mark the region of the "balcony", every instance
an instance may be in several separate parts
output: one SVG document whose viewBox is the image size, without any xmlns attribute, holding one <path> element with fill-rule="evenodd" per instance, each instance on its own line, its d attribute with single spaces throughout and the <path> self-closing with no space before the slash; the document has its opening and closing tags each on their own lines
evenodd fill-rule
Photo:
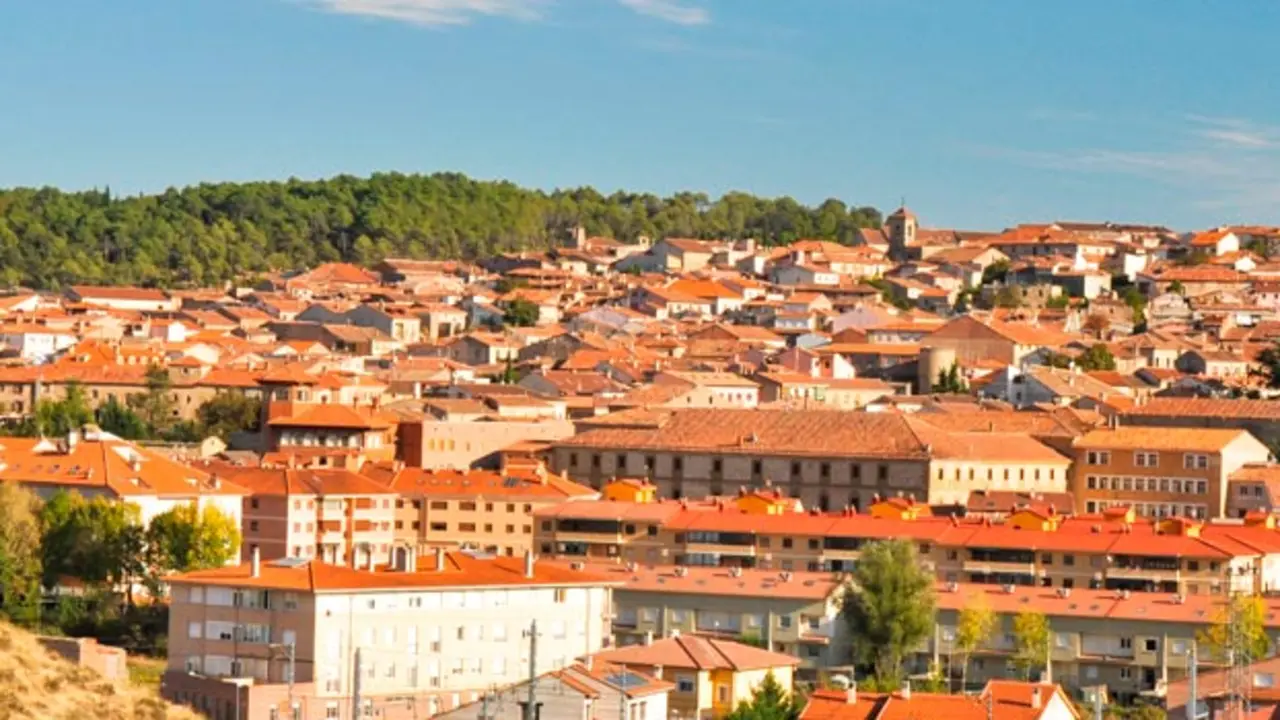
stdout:
<svg viewBox="0 0 1280 720">
<path fill-rule="evenodd" d="M 591 545 L 610 544 L 622 544 L 622 536 L 618 533 L 588 532 L 572 532 L 560 531 L 555 533 L 554 539 L 558 543 L 583 544 Z"/>
<path fill-rule="evenodd" d="M 997 561 L 981 560 L 965 560 L 963 564 L 963 571 L 967 573 L 987 575 L 1022 575 L 1033 576 L 1035 572 L 1034 562 L 1026 562 Z"/>
<path fill-rule="evenodd" d="M 1177 580 L 1179 572 L 1176 568 L 1165 569 L 1159 568 L 1149 568 L 1138 566 L 1114 566 L 1106 570 L 1106 577 L 1112 579 L 1146 580 L 1154 582 L 1173 581 Z"/>
</svg>

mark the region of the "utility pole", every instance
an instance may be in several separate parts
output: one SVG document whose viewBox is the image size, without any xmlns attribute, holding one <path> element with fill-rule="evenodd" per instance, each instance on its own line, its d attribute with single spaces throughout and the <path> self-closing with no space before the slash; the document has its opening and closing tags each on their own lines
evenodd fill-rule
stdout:
<svg viewBox="0 0 1280 720">
<path fill-rule="evenodd" d="M 362 648 L 358 647 L 355 649 L 354 662 L 354 671 L 352 687 L 352 699 L 353 705 L 352 720 L 357 720 L 363 717 L 362 712 L 363 659 Z"/>
<path fill-rule="evenodd" d="M 537 623 L 536 619 L 531 622 L 530 628 L 527 632 L 530 641 L 529 656 L 529 683 L 527 691 L 527 701 L 523 720 L 537 720 L 536 707 L 536 686 L 537 674 L 536 670 L 537 632 Z"/>
<path fill-rule="evenodd" d="M 1190 646 L 1188 664 L 1188 708 L 1186 714 L 1186 720 L 1196 720 L 1198 711 L 1198 689 L 1197 685 L 1198 677 L 1197 645 L 1195 640 L 1193 639 Z"/>
</svg>

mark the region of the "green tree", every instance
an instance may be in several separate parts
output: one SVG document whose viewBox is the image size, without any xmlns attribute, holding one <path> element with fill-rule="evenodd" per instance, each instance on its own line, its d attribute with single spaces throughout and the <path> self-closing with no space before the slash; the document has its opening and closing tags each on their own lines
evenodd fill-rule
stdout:
<svg viewBox="0 0 1280 720">
<path fill-rule="evenodd" d="M 1114 356 L 1105 344 L 1096 343 L 1083 353 L 1076 360 L 1076 365 L 1084 371 L 1115 370 L 1117 366 Z"/>
<path fill-rule="evenodd" d="M 870 543 L 864 547 L 852 578 L 852 587 L 846 590 L 843 598 L 842 613 L 850 629 L 857 661 L 872 666 L 877 682 L 892 683 L 901 678 L 904 656 L 932 632 L 934 617 L 934 575 L 919 562 L 914 543 L 902 538 Z"/>
<path fill-rule="evenodd" d="M 199 421 L 205 435 L 215 435 L 228 442 L 232 434 L 238 432 L 258 432 L 262 406 L 261 400 L 241 393 L 229 392 L 220 392 L 213 398 L 201 405 L 198 411 Z"/>
<path fill-rule="evenodd" d="M 968 392 L 968 386 L 963 377 L 957 363 L 953 363 L 948 369 L 940 370 L 938 380 L 931 388 L 932 392 L 937 393 L 964 394 Z"/>
<path fill-rule="evenodd" d="M 742 702 L 731 712 L 724 716 L 724 720 L 798 720 L 803 707 L 799 699 L 789 692 L 778 681 L 770 671 L 753 691 L 751 700 Z"/>
<path fill-rule="evenodd" d="M 0 609 L 9 620 L 18 624 L 32 625 L 39 621 L 41 593 L 41 562 L 39 510 L 39 500 L 34 494 L 14 482 L 0 481 Z"/>
<path fill-rule="evenodd" d="M 1010 263 L 1006 260 L 1000 260 L 990 264 L 983 270 L 982 285 L 988 285 L 998 281 L 1003 282 L 1011 268 Z"/>
<path fill-rule="evenodd" d="M 538 304 L 521 297 L 515 297 L 508 302 L 503 316 L 505 324 L 510 326 L 525 327 L 536 325 L 540 314 Z"/>
<path fill-rule="evenodd" d="M 1062 294 L 1048 299 L 1045 304 L 1045 307 L 1051 309 L 1067 309 L 1070 305 L 1070 297 L 1064 294 Z"/>
<path fill-rule="evenodd" d="M 967 684 L 967 672 L 969 661 L 973 653 L 982 647 L 989 641 L 997 626 L 997 618 L 982 594 L 975 594 L 958 613 L 954 645 L 961 657 L 961 692 L 964 692 Z"/>
<path fill-rule="evenodd" d="M 1146 319 L 1145 312 L 1147 305 L 1147 299 L 1145 295 L 1134 286 L 1128 288 L 1123 296 L 1123 300 L 1131 309 L 1133 322 L 1136 327 L 1145 326 Z"/>
<path fill-rule="evenodd" d="M 1178 280 L 1174 280 L 1169 285 L 1167 289 L 1169 293 L 1174 293 L 1180 295 L 1185 295 L 1185 287 L 1182 282 Z"/>
<path fill-rule="evenodd" d="M 1015 665 L 1023 674 L 1024 678 L 1030 679 L 1032 670 L 1046 666 L 1051 640 L 1051 633 L 1048 618 L 1042 613 L 1031 610 L 1022 610 L 1013 619 L 1014 653 L 1012 659 Z"/>
<path fill-rule="evenodd" d="M 89 500 L 78 493 L 58 491 L 40 509 L 42 561 L 45 586 L 53 586 L 61 576 L 70 576 L 91 584 L 109 584 L 114 587 L 130 584 L 143 570 L 141 562 L 143 535 L 139 509 L 135 504 L 119 502 L 100 496 Z"/>
<path fill-rule="evenodd" d="M 145 378 L 146 392 L 132 395 L 128 399 L 129 406 L 146 424 L 149 435 L 154 437 L 163 435 L 173 426 L 176 403 L 171 394 L 172 382 L 168 372 L 165 368 L 154 364 L 147 368 Z"/>
<path fill-rule="evenodd" d="M 236 556 L 240 541 L 240 532 L 235 520 L 209 504 L 200 510 L 192 503 L 179 506 L 153 517 L 146 531 L 146 544 L 151 567 L 156 573 L 181 572 L 222 566 Z"/>
<path fill-rule="evenodd" d="M 1247 663 L 1262 659 L 1269 655 L 1270 641 L 1266 631 L 1268 610 L 1264 601 L 1256 595 L 1238 593 L 1232 595 L 1229 601 L 1220 605 L 1213 618 L 1211 625 L 1197 633 L 1197 641 L 1216 662 L 1225 663 L 1235 660 Z"/>
<path fill-rule="evenodd" d="M 1014 309 L 1022 307 L 1024 303 L 1024 298 L 1022 288 L 1016 285 L 1007 285 L 1000 288 L 995 297 L 995 305 L 1000 308 Z"/>
<path fill-rule="evenodd" d="M 121 402 L 113 395 L 96 410 L 97 423 L 105 431 L 125 439 L 134 440 L 140 440 L 149 438 L 149 433 L 146 423 L 132 410 Z"/>
<path fill-rule="evenodd" d="M 31 415 L 16 423 L 4 428 L 4 434 L 22 437 L 54 437 L 65 436 L 72 430 L 78 430 L 85 424 L 93 421 L 94 416 L 82 387 L 74 380 L 65 385 L 64 398 L 55 401 L 41 400 L 36 402 Z"/>
<path fill-rule="evenodd" d="M 1250 372 L 1264 378 L 1269 388 L 1280 388 L 1280 341 L 1260 351 L 1256 359 L 1257 369 Z"/>
</svg>

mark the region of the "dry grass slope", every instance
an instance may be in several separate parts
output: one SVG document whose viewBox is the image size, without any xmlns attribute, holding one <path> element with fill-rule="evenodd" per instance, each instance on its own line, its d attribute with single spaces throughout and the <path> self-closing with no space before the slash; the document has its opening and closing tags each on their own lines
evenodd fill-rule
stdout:
<svg viewBox="0 0 1280 720">
<path fill-rule="evenodd" d="M 151 692 L 110 683 L 93 671 L 77 667 L 46 651 L 31 634 L 4 623 L 0 623 L 0 720 L 170 720 L 195 720 L 198 716 L 186 710 L 170 705 Z"/>
</svg>

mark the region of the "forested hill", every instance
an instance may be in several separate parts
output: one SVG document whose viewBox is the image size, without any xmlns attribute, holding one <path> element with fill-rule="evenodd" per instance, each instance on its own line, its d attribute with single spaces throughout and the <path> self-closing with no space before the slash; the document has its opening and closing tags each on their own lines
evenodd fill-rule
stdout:
<svg viewBox="0 0 1280 720">
<path fill-rule="evenodd" d="M 385 256 L 472 259 L 497 252 L 562 244 L 576 224 L 582 223 L 590 234 L 632 239 L 639 235 L 695 237 L 757 238 L 767 243 L 785 243 L 801 237 L 819 237 L 848 241 L 858 227 L 879 226 L 880 214 L 872 207 L 851 208 L 836 199 L 809 208 L 789 198 L 766 199 L 735 192 L 713 201 L 701 193 L 681 193 L 665 198 L 647 194 L 615 193 L 607 197 L 588 187 L 547 193 L 504 182 L 479 182 L 459 174 L 412 175 L 380 174 L 365 179 L 342 175 L 329 180 L 206 184 L 149 196 L 118 198 L 105 191 L 67 193 L 52 189 L 0 190 L 0 283 L 48 289 L 75 283 L 108 283 L 170 286 L 209 285 L 249 273 L 305 267 L 337 259 L 371 262 Z"/>
</svg>

